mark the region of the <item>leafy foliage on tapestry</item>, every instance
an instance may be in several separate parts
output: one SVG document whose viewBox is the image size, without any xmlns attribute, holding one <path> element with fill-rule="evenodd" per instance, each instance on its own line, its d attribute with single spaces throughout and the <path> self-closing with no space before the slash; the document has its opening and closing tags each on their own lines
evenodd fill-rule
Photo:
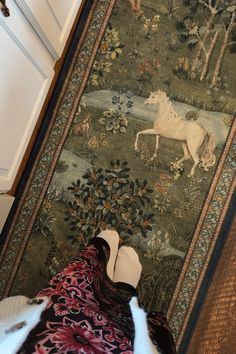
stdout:
<svg viewBox="0 0 236 354">
<path fill-rule="evenodd" d="M 152 192 L 145 179 L 142 183 L 137 179 L 134 181 L 130 180 L 129 169 L 126 162 L 115 161 L 117 162 L 111 162 L 111 169 L 102 170 L 102 168 L 98 169 L 88 170 L 83 177 L 86 181 L 84 184 L 80 179 L 76 183 L 72 181 L 72 186 L 67 188 L 73 192 L 74 197 L 74 201 L 69 203 L 70 207 L 67 211 L 68 216 L 65 220 L 69 222 L 72 230 L 79 232 L 73 236 L 69 236 L 74 242 L 82 239 L 85 246 L 92 237 L 96 236 L 101 230 L 109 228 L 115 228 L 123 239 L 127 238 L 135 232 L 140 232 L 145 238 L 148 231 L 152 230 L 151 224 L 153 221 L 154 214 L 145 211 L 145 205 L 150 202 L 148 195 Z"/>
</svg>

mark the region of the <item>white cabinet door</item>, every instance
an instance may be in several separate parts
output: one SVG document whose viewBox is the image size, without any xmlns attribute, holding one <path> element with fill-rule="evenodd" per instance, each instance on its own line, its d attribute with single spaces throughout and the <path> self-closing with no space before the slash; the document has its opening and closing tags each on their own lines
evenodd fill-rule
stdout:
<svg viewBox="0 0 236 354">
<path fill-rule="evenodd" d="M 0 84 L 0 194 L 10 190 L 27 147 L 54 74 L 53 70 L 56 59 L 60 57 L 77 14 L 82 2 L 81 0 L 8 0 L 7 5 L 10 10 L 10 17 L 5 18 L 0 12 Z"/>
<path fill-rule="evenodd" d="M 25 16 L 31 24 L 44 44 L 52 55 L 54 59 L 58 59 L 62 53 L 63 50 L 70 31 L 82 1 L 83 0 L 15 0 L 15 1 L 21 9 Z"/>
<path fill-rule="evenodd" d="M 53 68 L 55 62 L 50 54 L 38 37 L 14 1 L 8 0 L 7 4 L 10 9 L 11 16 L 5 19 L 0 12 L 0 43 L 1 47 L 0 60 L 1 73 L 0 74 L 0 193 L 10 190 L 13 183 L 34 128 L 47 93 L 54 73 Z"/>
</svg>

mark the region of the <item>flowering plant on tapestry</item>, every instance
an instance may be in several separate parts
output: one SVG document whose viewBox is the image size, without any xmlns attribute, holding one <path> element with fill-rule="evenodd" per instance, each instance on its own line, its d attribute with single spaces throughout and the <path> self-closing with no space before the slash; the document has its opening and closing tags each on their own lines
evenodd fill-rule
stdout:
<svg viewBox="0 0 236 354">
<path fill-rule="evenodd" d="M 75 242 L 83 239 L 84 245 L 88 244 L 89 240 L 103 229 L 110 228 L 115 228 L 124 239 L 136 232 L 141 232 L 142 236 L 146 237 L 148 231 L 152 231 L 153 214 L 146 212 L 145 207 L 150 201 L 148 194 L 153 193 L 145 179 L 142 183 L 137 179 L 134 181 L 130 180 L 127 162 L 111 162 L 111 169 L 102 170 L 102 168 L 98 169 L 88 170 L 83 177 L 88 182 L 82 183 L 80 179 L 76 183 L 72 181 L 72 186 L 67 188 L 72 191 L 74 198 L 73 202 L 69 202 L 70 208 L 67 209 L 67 216 L 65 220 L 69 222 L 72 231 L 77 231 L 77 234 L 73 236 L 67 236 Z"/>
<path fill-rule="evenodd" d="M 125 92 L 118 93 L 112 97 L 112 102 L 115 107 L 114 109 L 110 109 L 107 111 L 103 111 L 103 115 L 100 119 L 99 117 L 99 121 L 103 126 L 104 124 L 107 131 L 112 131 L 114 135 L 115 134 L 120 133 L 118 132 L 125 133 L 128 125 L 128 121 L 126 117 L 127 114 L 130 114 L 130 111 L 133 106 L 133 101 L 132 97 L 133 95 L 132 91 L 128 90 L 129 91 Z"/>
<path fill-rule="evenodd" d="M 103 78 L 105 73 L 110 73 L 113 63 L 108 60 L 115 60 L 122 52 L 122 48 L 125 46 L 120 43 L 119 34 L 113 26 L 109 24 L 101 43 L 99 51 L 99 57 L 95 60 L 92 71 L 91 76 L 90 74 L 89 84 L 93 86 L 99 86 L 99 78 Z"/>
</svg>

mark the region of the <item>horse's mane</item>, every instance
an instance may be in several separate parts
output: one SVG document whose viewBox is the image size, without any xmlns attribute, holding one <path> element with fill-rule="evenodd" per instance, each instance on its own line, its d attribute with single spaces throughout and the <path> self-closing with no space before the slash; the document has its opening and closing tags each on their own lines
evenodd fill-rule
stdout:
<svg viewBox="0 0 236 354">
<path fill-rule="evenodd" d="M 169 120 L 170 121 L 174 121 L 181 120 L 180 116 L 178 116 L 178 115 L 175 111 L 170 100 L 167 96 L 162 95 L 161 98 L 160 103 L 162 106 L 163 111 L 164 109 L 165 115 L 165 119 Z"/>
</svg>

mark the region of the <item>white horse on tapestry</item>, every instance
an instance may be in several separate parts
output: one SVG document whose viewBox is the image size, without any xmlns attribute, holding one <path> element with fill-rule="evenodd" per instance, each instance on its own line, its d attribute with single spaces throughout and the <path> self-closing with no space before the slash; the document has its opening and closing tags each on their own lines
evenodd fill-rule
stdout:
<svg viewBox="0 0 236 354">
<path fill-rule="evenodd" d="M 209 167 L 214 165 L 216 160 L 214 153 L 215 145 L 215 139 L 212 133 L 207 131 L 204 127 L 194 122 L 181 119 L 174 110 L 170 101 L 165 92 L 159 90 L 155 92 L 151 92 L 149 97 L 144 102 L 144 104 L 159 104 L 159 109 L 154 122 L 153 128 L 140 131 L 137 133 L 134 146 L 136 151 L 138 151 L 138 140 L 140 135 L 156 135 L 156 145 L 154 154 L 152 158 L 153 159 L 157 156 L 157 152 L 159 143 L 160 136 L 171 139 L 177 140 L 182 142 L 184 156 L 175 163 L 174 167 L 177 168 L 186 160 L 192 158 L 194 162 L 188 177 L 193 177 L 196 167 L 200 163 L 204 170 L 208 171 Z M 204 142 L 205 138 L 208 138 L 202 155 L 200 158 L 198 150 Z"/>
</svg>

